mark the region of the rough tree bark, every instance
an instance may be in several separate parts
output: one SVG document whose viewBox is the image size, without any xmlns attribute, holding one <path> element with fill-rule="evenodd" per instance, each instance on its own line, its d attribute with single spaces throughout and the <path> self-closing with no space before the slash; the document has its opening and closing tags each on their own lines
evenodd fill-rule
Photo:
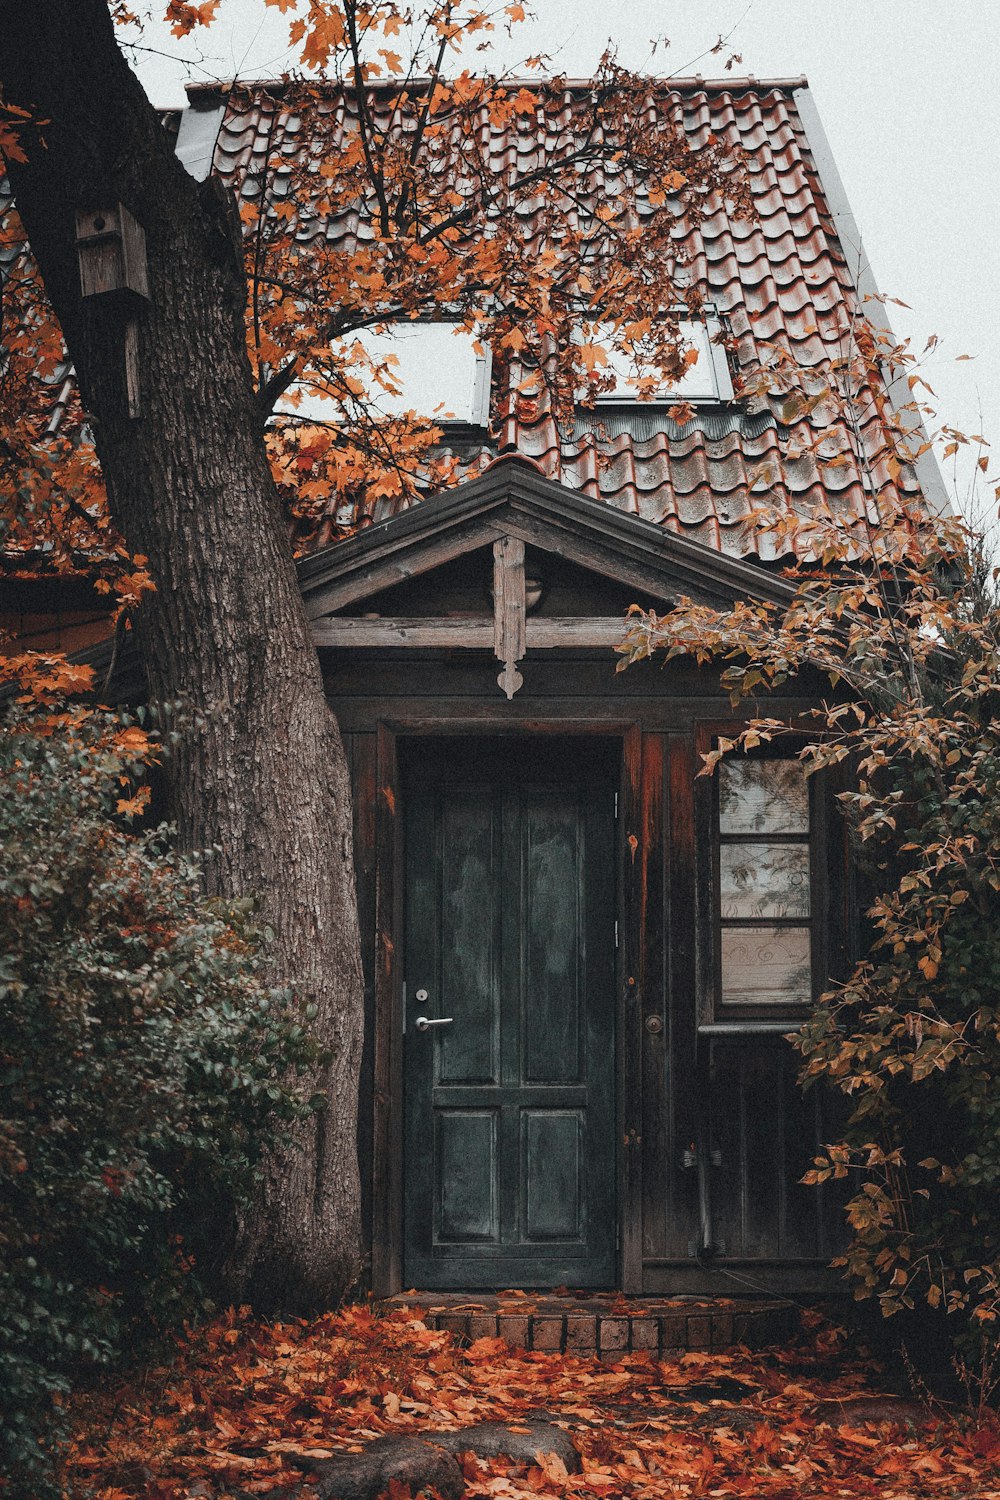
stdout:
<svg viewBox="0 0 1000 1500">
<path fill-rule="evenodd" d="M 105 0 L 0 0 L 0 86 L 8 103 L 30 110 L 40 125 L 20 138 L 29 160 L 9 165 L 19 211 L 67 343 L 94 431 L 114 517 L 132 551 L 147 554 L 158 590 L 140 610 L 139 639 L 153 698 L 186 701 L 198 714 L 168 766 L 174 814 L 184 847 L 210 850 L 205 873 L 210 890 L 231 895 L 257 894 L 274 932 L 274 971 L 318 1007 L 317 1030 L 333 1056 L 315 1081 L 329 1102 L 293 1148 L 270 1161 L 259 1210 L 245 1227 L 233 1291 L 262 1305 L 301 1308 L 327 1304 L 344 1293 L 358 1271 L 357 1079 L 362 1033 L 362 985 L 352 857 L 349 779 L 338 728 L 325 700 L 277 493 L 271 479 L 245 345 L 246 285 L 234 208 L 216 183 L 196 184 L 180 166 L 149 102 L 118 48 Z M 74 241 L 74 211 L 104 207 L 124 202 L 145 229 L 151 302 L 139 318 L 141 410 L 135 419 L 127 414 L 122 320 L 97 298 L 81 299 Z"/>
</svg>

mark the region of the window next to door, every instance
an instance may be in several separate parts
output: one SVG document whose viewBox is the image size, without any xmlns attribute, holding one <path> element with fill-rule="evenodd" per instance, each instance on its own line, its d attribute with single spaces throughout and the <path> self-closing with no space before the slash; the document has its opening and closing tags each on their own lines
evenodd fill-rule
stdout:
<svg viewBox="0 0 1000 1500">
<path fill-rule="evenodd" d="M 813 922 L 815 916 L 812 792 L 799 759 L 734 756 L 721 762 L 715 774 L 714 902 L 715 914 L 715 1011 L 720 1018 L 798 1012 L 812 1000 L 814 957 Z"/>
</svg>

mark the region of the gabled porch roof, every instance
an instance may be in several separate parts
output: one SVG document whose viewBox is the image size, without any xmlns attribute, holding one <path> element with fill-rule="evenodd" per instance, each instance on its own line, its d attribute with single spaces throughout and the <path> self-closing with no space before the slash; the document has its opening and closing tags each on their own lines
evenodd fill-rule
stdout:
<svg viewBox="0 0 1000 1500">
<path fill-rule="evenodd" d="M 483 476 L 411 508 L 300 561 L 299 573 L 303 596 L 317 642 L 324 645 L 321 622 L 328 625 L 337 613 L 400 583 L 427 573 L 456 558 L 510 536 L 668 605 L 683 594 L 701 602 L 724 606 L 741 597 L 787 604 L 793 596 L 792 584 L 757 564 L 728 555 L 544 478 L 530 460 L 516 454 L 498 459 Z"/>
</svg>

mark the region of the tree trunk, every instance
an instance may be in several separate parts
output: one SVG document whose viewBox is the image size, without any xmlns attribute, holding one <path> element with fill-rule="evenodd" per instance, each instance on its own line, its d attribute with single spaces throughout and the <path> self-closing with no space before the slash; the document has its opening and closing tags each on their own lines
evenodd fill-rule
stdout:
<svg viewBox="0 0 1000 1500">
<path fill-rule="evenodd" d="M 18 207 L 69 349 L 94 431 L 114 518 L 133 552 L 147 554 L 157 589 L 138 614 L 139 641 L 153 699 L 182 703 L 183 734 L 166 767 L 182 846 L 208 851 L 205 867 L 210 892 L 259 896 L 274 937 L 275 976 L 319 1009 L 315 1029 L 331 1056 L 314 1082 L 328 1102 L 295 1145 L 269 1162 L 260 1207 L 244 1227 L 232 1292 L 262 1305 L 303 1309 L 330 1304 L 347 1290 L 359 1270 L 357 1086 L 363 1019 L 359 937 L 353 871 L 349 780 L 339 731 L 327 704 L 294 570 L 289 537 L 269 469 L 245 344 L 246 286 L 235 207 L 217 183 L 196 184 L 179 165 L 155 113 L 118 48 L 105 0 L 0 0 L 0 86 L 8 103 L 30 109 L 40 127 L 21 136 L 28 162 L 9 164 Z M 75 211 L 107 208 L 122 201 L 146 231 L 150 304 L 137 315 L 140 365 L 139 412 L 130 418 L 126 394 L 123 316 L 102 297 L 81 298 L 75 246 Z"/>
</svg>

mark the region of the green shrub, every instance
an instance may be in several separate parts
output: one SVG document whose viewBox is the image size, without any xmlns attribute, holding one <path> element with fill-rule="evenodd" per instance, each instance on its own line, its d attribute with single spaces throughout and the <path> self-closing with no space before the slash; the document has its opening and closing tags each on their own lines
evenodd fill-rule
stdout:
<svg viewBox="0 0 1000 1500">
<path fill-rule="evenodd" d="M 261 1154 L 288 1122 L 312 1108 L 285 1081 L 313 1050 L 290 997 L 267 986 L 249 902 L 226 910 L 200 896 L 196 866 L 166 849 L 162 831 L 131 833 L 115 811 L 124 778 L 145 746 L 142 731 L 113 721 L 79 719 L 55 738 L 15 730 L 0 731 L 0 1193 L 0 1473 L 10 1474 L 8 1494 L 54 1494 L 61 1396 L 82 1373 L 133 1352 L 147 1335 L 174 1324 L 204 1297 L 229 1250 L 236 1214 L 248 1198 Z"/>
</svg>

